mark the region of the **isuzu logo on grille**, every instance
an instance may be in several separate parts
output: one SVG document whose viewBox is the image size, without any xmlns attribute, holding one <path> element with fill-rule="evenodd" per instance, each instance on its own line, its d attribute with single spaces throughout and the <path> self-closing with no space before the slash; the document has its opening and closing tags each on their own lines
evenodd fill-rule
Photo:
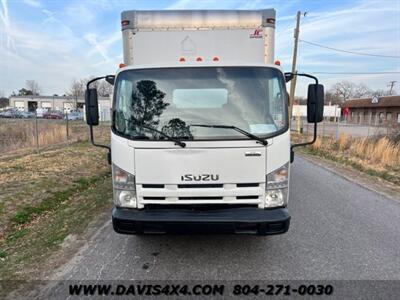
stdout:
<svg viewBox="0 0 400 300">
<path fill-rule="evenodd" d="M 206 174 L 196 175 L 190 174 L 186 174 L 181 176 L 181 180 L 184 181 L 215 181 L 219 180 L 219 175 L 215 174 Z"/>
</svg>

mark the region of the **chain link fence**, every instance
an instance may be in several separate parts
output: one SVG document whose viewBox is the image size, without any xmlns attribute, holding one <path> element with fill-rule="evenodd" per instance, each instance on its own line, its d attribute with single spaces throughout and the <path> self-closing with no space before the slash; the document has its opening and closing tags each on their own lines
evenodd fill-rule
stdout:
<svg viewBox="0 0 400 300">
<path fill-rule="evenodd" d="M 349 123 L 344 120 L 341 120 L 337 118 L 325 118 L 322 123 L 318 123 L 318 128 L 317 135 L 323 137 L 332 137 L 339 138 L 340 135 L 345 135 L 350 136 L 355 138 L 360 137 L 365 137 L 365 138 L 381 136 L 390 136 L 394 134 L 399 131 L 400 126 L 393 126 L 391 122 L 383 122 L 380 124 L 359 124 Z M 298 119 L 294 118 L 291 123 L 291 131 L 299 133 L 308 136 L 313 136 L 314 125 L 309 123 L 304 119 Z"/>
<path fill-rule="evenodd" d="M 47 118 L 40 118 L 34 113 L 26 117 L 0 118 L 0 156 L 15 153 L 21 151 L 30 151 L 40 154 L 41 150 L 50 146 L 68 144 L 81 141 L 88 141 L 89 137 L 88 131 L 88 127 L 81 116 L 65 113 L 59 113 L 47 116 Z M 109 122 L 104 122 L 99 126 L 100 130 L 95 130 L 96 136 L 100 138 L 105 135 L 109 128 Z"/>
</svg>

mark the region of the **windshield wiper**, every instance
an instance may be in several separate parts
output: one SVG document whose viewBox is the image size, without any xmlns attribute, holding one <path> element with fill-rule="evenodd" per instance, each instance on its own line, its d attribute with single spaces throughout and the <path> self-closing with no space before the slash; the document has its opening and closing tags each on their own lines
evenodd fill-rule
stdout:
<svg viewBox="0 0 400 300">
<path fill-rule="evenodd" d="M 175 138 L 170 136 L 171 135 L 166 134 L 163 132 L 151 127 L 145 125 L 141 125 L 138 127 L 142 127 L 151 131 L 153 131 L 160 134 L 161 135 L 165 137 L 169 140 L 174 142 L 175 144 L 181 146 L 179 147 L 185 148 L 187 144 Z"/>
<path fill-rule="evenodd" d="M 188 126 L 191 127 L 198 127 L 217 128 L 232 129 L 250 138 L 255 140 L 260 143 L 264 145 L 268 145 L 268 141 L 257 136 L 253 134 L 235 126 L 223 125 L 215 125 L 197 124 L 192 124 Z"/>
</svg>

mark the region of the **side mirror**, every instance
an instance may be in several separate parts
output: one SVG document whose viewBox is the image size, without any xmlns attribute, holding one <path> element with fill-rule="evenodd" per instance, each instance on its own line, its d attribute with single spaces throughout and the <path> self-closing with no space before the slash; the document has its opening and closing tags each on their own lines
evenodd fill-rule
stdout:
<svg viewBox="0 0 400 300">
<path fill-rule="evenodd" d="M 114 85 L 115 80 L 115 76 L 113 75 L 107 75 L 105 78 L 105 79 L 109 84 Z"/>
<path fill-rule="evenodd" d="M 319 84 L 311 84 L 308 86 L 307 109 L 307 121 L 310 123 L 320 122 L 323 120 L 324 98 L 324 86 Z"/>
<path fill-rule="evenodd" d="M 99 125 L 98 99 L 97 90 L 97 89 L 93 88 L 91 88 L 86 90 L 85 95 L 85 105 L 86 121 L 89 126 L 95 126 Z"/>
<path fill-rule="evenodd" d="M 292 73 L 286 72 L 288 73 L 283 74 L 285 75 L 285 81 L 288 82 L 292 80 L 294 78 L 294 74 Z"/>
</svg>

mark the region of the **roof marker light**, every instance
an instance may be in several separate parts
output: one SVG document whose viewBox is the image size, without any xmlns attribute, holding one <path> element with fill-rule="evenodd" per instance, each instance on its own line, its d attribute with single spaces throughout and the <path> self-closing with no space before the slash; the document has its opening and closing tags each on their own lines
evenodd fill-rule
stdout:
<svg viewBox="0 0 400 300">
<path fill-rule="evenodd" d="M 281 64 L 282 63 L 278 60 L 277 59 L 274 63 L 275 65 L 280 66 Z"/>
<path fill-rule="evenodd" d="M 219 59 L 216 55 L 214 58 L 213 56 L 213 61 L 215 62 L 219 61 Z"/>
<path fill-rule="evenodd" d="M 197 62 L 201 62 L 204 60 L 200 57 L 197 57 L 196 60 Z"/>
<path fill-rule="evenodd" d="M 128 20 L 122 20 L 121 23 L 122 26 L 126 26 L 130 24 L 130 21 Z"/>
<path fill-rule="evenodd" d="M 122 68 L 126 66 L 124 63 L 120 63 L 119 66 L 119 68 Z"/>
<path fill-rule="evenodd" d="M 185 62 L 186 61 L 184 57 L 180 57 L 179 60 L 179 62 Z"/>
</svg>

